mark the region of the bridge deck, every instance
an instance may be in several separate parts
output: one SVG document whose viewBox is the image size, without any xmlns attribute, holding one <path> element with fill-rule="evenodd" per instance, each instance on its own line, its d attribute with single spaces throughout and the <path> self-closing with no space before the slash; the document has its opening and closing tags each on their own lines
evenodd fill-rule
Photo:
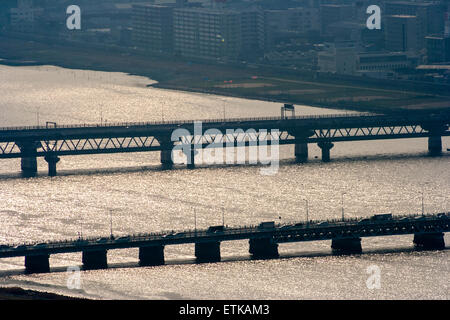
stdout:
<svg viewBox="0 0 450 320">
<path fill-rule="evenodd" d="M 122 123 L 75 125 L 62 125 L 55 127 L 20 127 L 0 128 L 0 158 L 14 158 L 73 155 L 172 150 L 175 144 L 195 145 L 199 148 L 246 146 L 250 143 L 268 141 L 282 145 L 289 144 L 350 141 L 385 139 L 391 139 L 450 136 L 450 112 L 425 116 L 415 114 L 407 115 L 345 114 L 312 116 L 302 116 L 285 118 L 273 117 L 226 119 L 208 119 L 197 122 L 192 120 L 184 121 Z M 177 141 L 172 141 L 171 135 L 177 129 L 185 129 Z M 215 128 L 214 132 L 208 131 Z"/>
<path fill-rule="evenodd" d="M 366 218 L 356 219 L 302 222 L 287 224 L 279 224 L 272 228 L 262 228 L 258 226 L 251 226 L 228 228 L 218 232 L 210 232 L 206 230 L 191 230 L 176 232 L 151 233 L 125 236 L 118 238 L 91 238 L 16 245 L 0 245 L 0 258 L 36 255 L 76 252 L 88 250 L 105 250 L 149 246 L 160 246 L 207 242 L 217 242 L 248 239 L 272 238 L 275 243 L 338 239 L 343 238 L 366 237 L 424 233 L 450 232 L 450 212 L 433 215 L 417 215 L 395 216 L 390 219 L 382 220 L 371 220 Z"/>
</svg>

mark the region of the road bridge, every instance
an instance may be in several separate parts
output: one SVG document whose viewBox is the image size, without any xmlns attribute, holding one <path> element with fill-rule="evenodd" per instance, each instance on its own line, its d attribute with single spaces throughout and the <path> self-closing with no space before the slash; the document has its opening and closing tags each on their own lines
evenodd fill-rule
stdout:
<svg viewBox="0 0 450 320">
<path fill-rule="evenodd" d="M 444 112 L 426 115 L 413 113 L 400 115 L 354 114 L 344 114 L 313 116 L 273 117 L 204 120 L 198 121 L 179 121 L 66 125 L 53 124 L 49 126 L 0 128 L 0 159 L 21 158 L 21 168 L 24 176 L 34 176 L 37 171 L 37 157 L 43 157 L 48 164 L 48 171 L 50 176 L 56 175 L 56 166 L 61 156 L 133 152 L 157 151 L 161 153 L 161 164 L 169 168 L 174 164 L 172 155 L 175 146 L 189 146 L 185 161 L 190 167 L 194 167 L 196 150 L 204 148 L 233 148 L 264 144 L 295 145 L 294 153 L 297 162 L 305 162 L 308 158 L 308 144 L 315 143 L 322 149 L 322 161 L 330 161 L 330 151 L 336 142 L 388 139 L 421 138 L 428 138 L 428 153 L 434 157 L 442 153 L 442 136 L 450 136 L 450 113 Z"/>
<path fill-rule="evenodd" d="M 107 252 L 110 250 L 135 247 L 139 248 L 139 262 L 141 266 L 160 265 L 165 264 L 164 249 L 167 245 L 195 244 L 195 255 L 198 262 L 216 262 L 221 260 L 220 245 L 222 241 L 249 240 L 249 252 L 253 258 L 261 259 L 278 257 L 278 247 L 279 243 L 325 240 L 331 240 L 331 246 L 334 253 L 339 254 L 353 254 L 362 252 L 361 237 L 371 237 L 414 234 L 413 242 L 418 249 L 445 249 L 444 233 L 450 231 L 450 212 L 430 215 L 408 215 L 404 216 L 376 215 L 370 218 L 362 218 L 320 221 L 303 221 L 286 224 L 276 224 L 272 222 L 265 222 L 255 226 L 228 227 L 224 226 L 214 226 L 207 229 L 163 232 L 129 235 L 118 237 L 97 237 L 14 245 L 0 245 L 0 258 L 15 257 L 25 257 L 25 267 L 27 273 L 42 272 L 50 272 L 49 259 L 50 254 L 77 252 L 82 252 L 83 269 L 96 269 L 107 268 Z"/>
</svg>

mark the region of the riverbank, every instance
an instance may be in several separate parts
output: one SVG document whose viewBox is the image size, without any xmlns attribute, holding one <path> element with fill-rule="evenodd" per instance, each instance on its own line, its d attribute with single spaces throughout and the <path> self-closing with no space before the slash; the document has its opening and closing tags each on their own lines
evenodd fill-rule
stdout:
<svg viewBox="0 0 450 320">
<path fill-rule="evenodd" d="M 316 107 L 387 113 L 408 110 L 450 110 L 450 93 L 440 87 L 436 90 L 430 90 L 430 84 L 422 87 L 412 84 L 404 87 L 391 83 L 369 79 L 358 81 L 347 79 L 335 79 L 324 76 L 320 79 L 311 74 L 278 69 L 266 66 L 240 66 L 191 61 L 181 58 L 149 56 L 141 53 L 134 54 L 113 50 L 107 51 L 94 48 L 83 48 L 58 44 L 53 45 L 18 39 L 0 37 L 0 57 L 16 63 L 31 61 L 36 64 L 54 65 L 66 68 L 125 73 L 142 76 L 158 81 L 153 87 L 176 90 L 222 95 L 242 98 L 312 106 Z"/>
<path fill-rule="evenodd" d="M 9 300 L 7 301 L 16 300 L 87 300 L 85 299 L 71 297 L 50 293 L 43 292 L 32 290 L 27 290 L 17 287 L 0 287 L 0 300 Z"/>
</svg>

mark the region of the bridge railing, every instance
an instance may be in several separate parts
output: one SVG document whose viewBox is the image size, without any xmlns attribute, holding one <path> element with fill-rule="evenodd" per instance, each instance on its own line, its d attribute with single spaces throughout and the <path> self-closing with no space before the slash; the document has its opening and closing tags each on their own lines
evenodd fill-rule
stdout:
<svg viewBox="0 0 450 320">
<path fill-rule="evenodd" d="M 314 229 L 326 227 L 355 226 L 355 222 L 361 221 L 363 219 L 369 219 L 372 217 L 354 217 L 343 219 L 314 220 L 308 222 L 304 220 L 288 224 L 284 223 L 276 224 L 274 229 L 260 229 L 258 225 L 250 225 L 234 227 L 228 227 L 224 230 L 226 234 L 242 234 L 250 232 L 254 233 L 261 232 L 272 232 L 278 230 L 284 226 L 291 226 L 295 229 Z M 41 242 L 32 242 L 9 244 L 7 246 L 10 250 L 19 246 L 25 246 L 28 248 L 38 245 L 43 244 L 45 249 L 60 248 L 71 246 L 99 244 L 116 244 L 119 237 L 111 238 L 103 236 L 93 236 L 89 237 L 83 237 L 51 241 L 45 243 Z M 182 238 L 187 238 L 203 236 L 210 236 L 214 234 L 205 229 L 188 229 L 183 231 L 177 230 L 170 230 L 158 232 L 132 234 L 123 236 L 129 238 L 129 242 L 136 242 L 154 240 L 163 240 L 165 236 L 172 236 L 177 239 Z M 371 220 L 371 223 L 402 222 L 401 219 L 409 219 L 405 222 L 412 222 L 419 217 L 424 217 L 425 220 L 433 219 L 441 215 L 445 215 L 450 218 L 450 212 L 441 212 L 443 213 L 421 215 L 423 214 L 396 215 L 387 220 Z M 302 226 L 294 227 L 301 222 Z M 98 242 L 99 238 L 105 242 Z M 326 225 L 322 224 L 326 221 Z M 5 249 L 0 247 L 0 250 Z"/>
<path fill-rule="evenodd" d="M 299 120 L 322 119 L 347 118 L 358 118 L 379 116 L 379 114 L 371 113 L 350 113 L 332 114 L 318 115 L 296 116 L 288 117 L 284 118 L 276 116 L 277 117 L 250 117 L 244 118 L 210 119 L 188 120 L 151 121 L 143 122 L 120 122 L 84 124 L 68 124 L 49 127 L 45 126 L 24 126 L 0 127 L 0 131 L 11 131 L 34 130 L 50 130 L 78 128 L 93 128 L 100 127 L 104 128 L 148 126 L 153 125 L 167 125 L 190 124 L 194 123 L 195 121 L 199 121 L 203 123 L 217 123 L 234 122 L 257 121 L 267 121 L 290 120 Z"/>
</svg>

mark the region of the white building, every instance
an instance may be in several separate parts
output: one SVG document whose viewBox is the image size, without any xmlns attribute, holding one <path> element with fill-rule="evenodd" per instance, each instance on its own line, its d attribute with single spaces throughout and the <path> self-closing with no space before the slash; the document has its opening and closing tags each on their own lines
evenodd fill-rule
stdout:
<svg viewBox="0 0 450 320">
<path fill-rule="evenodd" d="M 359 69 L 360 73 L 368 72 L 389 71 L 394 71 L 411 67 L 414 60 L 405 53 L 399 52 L 395 53 L 387 52 L 385 53 L 363 53 L 359 54 Z"/>
<path fill-rule="evenodd" d="M 318 64 L 320 72 L 328 72 L 332 73 L 341 74 L 354 75 L 358 70 L 358 58 L 357 49 L 353 42 L 340 42 L 336 43 L 329 43 L 325 44 L 324 50 L 318 53 Z"/>
</svg>

